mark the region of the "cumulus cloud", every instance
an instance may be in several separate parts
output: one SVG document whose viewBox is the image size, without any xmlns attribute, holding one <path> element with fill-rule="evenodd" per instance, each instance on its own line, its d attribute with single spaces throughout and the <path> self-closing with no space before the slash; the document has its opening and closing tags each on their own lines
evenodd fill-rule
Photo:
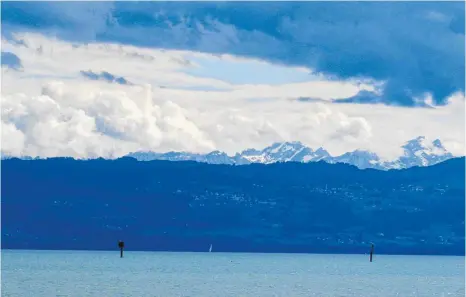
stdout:
<svg viewBox="0 0 466 297">
<path fill-rule="evenodd" d="M 15 41 L 2 39 L 2 47 L 20 58 L 23 64 L 23 71 L 8 71 L 2 68 L 2 152 L 13 156 L 24 155 L 32 156 L 117 157 L 136 150 L 208 152 L 217 149 L 231 154 L 247 148 L 262 148 L 276 141 L 300 141 L 312 147 L 325 147 L 334 155 L 357 149 L 369 149 L 389 159 L 401 154 L 399 147 L 406 141 L 421 135 L 431 139 L 440 138 L 454 154 L 464 154 L 464 94 L 454 94 L 445 105 L 436 105 L 428 94 L 421 98 L 427 107 L 417 108 L 371 104 L 334 103 L 335 99 L 351 97 L 363 91 L 376 95 L 381 82 L 366 80 L 334 80 L 321 75 L 311 76 L 309 81 L 285 84 L 236 84 L 218 79 L 197 76 L 185 70 L 197 67 L 190 57 L 201 57 L 215 62 L 227 59 L 234 64 L 235 56 L 216 56 L 202 53 L 153 49 L 99 43 L 89 44 L 75 44 L 35 34 L 18 34 Z M 97 73 L 115 73 L 131 81 L 132 85 L 110 83 L 104 80 L 88 80 L 80 74 L 83 69 Z M 296 98 L 314 97 L 317 101 L 301 102 Z M 217 87 L 222 90 L 207 91 L 203 87 Z M 253 68 L 255 60 L 248 60 Z"/>
<path fill-rule="evenodd" d="M 153 102 L 150 87 L 133 87 L 123 90 L 108 88 L 103 85 L 81 84 L 66 84 L 59 81 L 45 85 L 40 95 L 31 97 L 20 93 L 11 95 L 2 96 L 2 149 L 6 154 L 50 157 L 55 156 L 94 157 L 118 157 L 135 150 L 167 148 L 208 151 L 213 150 L 214 146 L 207 140 L 202 132 L 183 113 L 183 109 L 169 101 L 159 106 Z"/>
<path fill-rule="evenodd" d="M 1 124 L 2 143 L 1 148 L 3 153 L 16 155 L 24 150 L 25 139 L 24 135 L 21 131 L 17 129 L 15 125 L 11 123 L 6 123 L 2 121 Z"/>
</svg>

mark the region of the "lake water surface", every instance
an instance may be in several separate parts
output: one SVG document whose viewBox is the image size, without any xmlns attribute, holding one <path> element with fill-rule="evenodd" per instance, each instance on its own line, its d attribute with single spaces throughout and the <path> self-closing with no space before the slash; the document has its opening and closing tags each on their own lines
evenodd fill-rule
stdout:
<svg viewBox="0 0 466 297">
<path fill-rule="evenodd" d="M 74 296 L 78 297 L 93 296 L 104 297 L 128 296 L 142 297 L 146 296 L 175 297 L 179 296 L 234 297 L 246 296 L 257 297 L 281 296 L 286 297 L 317 296 L 321 297 L 354 296 L 362 297 L 415 296 L 425 297 L 432 296 L 438 297 L 445 296 L 464 297 L 465 293 L 464 257 L 434 256 L 397 256 L 377 255 L 371 264 L 366 255 L 271 254 L 207 253 L 133 252 L 127 250 L 123 259 L 119 259 L 119 252 L 69 251 L 21 251 L 3 250 L 2 255 L 2 296 L 29 297 Z"/>
</svg>

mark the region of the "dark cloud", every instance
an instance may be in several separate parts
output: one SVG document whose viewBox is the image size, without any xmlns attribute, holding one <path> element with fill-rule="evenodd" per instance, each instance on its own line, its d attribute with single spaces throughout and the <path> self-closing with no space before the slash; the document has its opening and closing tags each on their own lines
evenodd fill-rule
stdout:
<svg viewBox="0 0 466 297">
<path fill-rule="evenodd" d="M 464 35 L 465 33 L 465 15 L 463 14 L 458 14 L 453 17 L 454 18 L 450 21 L 449 26 L 450 30 L 455 33 Z"/>
<path fill-rule="evenodd" d="M 81 71 L 81 74 L 86 77 L 93 80 L 103 80 L 108 82 L 120 84 L 125 85 L 127 85 L 132 84 L 124 78 L 115 76 L 112 74 L 108 72 L 104 71 L 100 73 L 96 73 L 90 70 L 88 71 Z"/>
<path fill-rule="evenodd" d="M 362 103 L 360 104 L 369 103 L 373 104 L 376 103 L 383 103 L 383 98 L 371 92 L 365 91 L 360 91 L 358 94 L 352 97 L 344 99 L 334 100 L 335 103 Z"/>
<path fill-rule="evenodd" d="M 82 4 L 76 3 L 39 3 L 31 4 L 6 2 L 2 6 L 3 20 L 10 30 L 18 30 L 18 26 L 25 26 L 30 30 L 37 29 L 51 31 L 63 38 L 84 41 L 98 40 L 168 48 L 187 49 L 215 53 L 228 53 L 262 59 L 283 64 L 310 67 L 335 78 L 368 77 L 386 82 L 383 96 L 373 100 L 407 105 L 414 104 L 413 97 L 431 91 L 437 103 L 442 103 L 448 95 L 459 90 L 464 91 L 465 42 L 464 27 L 464 2 L 267 2 L 206 2 L 202 3 L 168 2 L 119 2 L 104 4 L 99 2 Z M 364 94 L 349 100 L 362 103 L 370 101 Z M 82 34 L 74 34 L 77 28 Z"/>
</svg>

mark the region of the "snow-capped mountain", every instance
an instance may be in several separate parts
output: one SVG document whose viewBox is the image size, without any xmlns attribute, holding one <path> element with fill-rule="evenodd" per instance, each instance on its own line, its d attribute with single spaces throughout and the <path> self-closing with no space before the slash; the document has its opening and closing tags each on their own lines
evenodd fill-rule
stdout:
<svg viewBox="0 0 466 297">
<path fill-rule="evenodd" d="M 409 141 L 401 147 L 404 149 L 404 155 L 398 159 L 400 164 L 404 165 L 404 167 L 421 166 L 427 166 L 441 162 L 447 159 L 455 157 L 445 149 L 442 144 L 440 140 L 436 139 L 432 143 L 428 143 L 424 137 L 419 137 Z"/>
<path fill-rule="evenodd" d="M 249 149 L 235 155 L 236 159 L 245 159 L 249 163 L 263 163 L 265 164 L 277 162 L 305 162 L 318 161 L 330 157 L 328 152 L 321 148 L 319 148 L 316 152 L 299 142 L 286 142 L 282 143 L 275 143 L 261 151 L 253 149 Z"/>
<path fill-rule="evenodd" d="M 358 150 L 338 156 L 331 156 L 325 149 L 321 148 L 314 150 L 306 146 L 299 142 L 291 142 L 275 143 L 261 150 L 253 149 L 248 149 L 229 157 L 226 153 L 216 151 L 206 154 L 200 154 L 181 152 L 155 153 L 151 152 L 138 152 L 129 154 L 128 157 L 133 157 L 140 161 L 159 160 L 164 160 L 177 161 L 188 160 L 213 164 L 220 164 L 241 165 L 253 163 L 261 163 L 266 164 L 278 162 L 311 162 L 324 161 L 330 163 L 345 163 L 353 165 L 361 169 L 370 168 L 383 170 L 394 169 L 401 169 L 416 166 L 430 166 L 454 157 L 453 155 L 446 150 L 438 139 L 430 143 L 422 136 L 407 142 L 402 146 L 404 154 L 396 160 L 388 162 L 381 160 L 375 153 L 362 150 Z"/>
<path fill-rule="evenodd" d="M 379 157 L 374 153 L 368 151 L 360 150 L 354 150 L 356 151 L 346 153 L 342 155 L 335 157 L 331 157 L 325 160 L 329 163 L 343 163 L 350 164 L 362 169 L 367 168 L 384 169 L 384 166 L 381 166 L 381 161 Z"/>
</svg>

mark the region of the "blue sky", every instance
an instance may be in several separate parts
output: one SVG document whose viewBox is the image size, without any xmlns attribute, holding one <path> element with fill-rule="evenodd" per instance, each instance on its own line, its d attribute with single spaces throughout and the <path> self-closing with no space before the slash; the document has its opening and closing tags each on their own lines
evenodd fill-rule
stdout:
<svg viewBox="0 0 466 297">
<path fill-rule="evenodd" d="M 382 113 L 388 120 L 396 112 L 398 116 L 420 122 L 430 118 L 422 108 L 448 104 L 451 97 L 465 90 L 464 2 L 186 2 L 3 2 L 2 7 L 2 70 L 11 84 L 4 87 L 3 93 L 16 94 L 14 82 L 23 79 L 28 88 L 16 87 L 31 97 L 51 90 L 50 82 L 59 80 L 63 89 L 77 83 L 98 84 L 127 92 L 146 84 L 162 89 L 158 94 L 178 107 L 166 107 L 168 111 L 187 112 L 164 122 L 163 112 L 143 121 L 158 121 L 151 135 L 158 135 L 152 142 L 142 144 L 128 136 L 129 149 L 223 149 L 232 152 L 242 148 L 262 146 L 276 140 L 300 140 L 316 146 L 342 147 L 346 150 L 361 148 L 376 150 L 382 145 L 375 134 L 380 134 L 373 106 L 387 106 Z M 432 137 L 440 137 L 448 128 L 442 118 L 434 129 L 424 122 L 396 129 L 395 147 L 412 137 L 430 133 Z M 219 113 L 218 117 L 248 123 L 257 129 L 240 141 L 235 134 L 235 121 L 229 131 L 227 123 L 211 124 L 196 122 L 195 118 L 212 109 Z M 95 109 L 104 103 L 98 102 L 84 113 L 96 123 L 107 122 L 107 131 L 120 131 L 111 135 L 125 135 L 129 126 L 110 121 L 110 116 L 103 117 L 103 112 Z M 108 51 L 106 46 L 86 49 L 85 44 L 118 45 L 127 46 L 119 53 L 146 58 L 146 66 L 118 57 L 110 61 L 117 50 Z M 14 133 L 23 135 L 13 147 L 23 147 L 31 138 L 16 118 L 7 123 Z M 360 128 L 353 138 L 343 137 L 337 143 L 330 130 L 355 125 Z M 182 130 L 195 140 L 182 144 L 175 136 L 166 134 L 166 129 Z M 464 127 L 457 127 L 453 135 L 445 136 L 447 142 L 464 143 Z M 132 103 L 111 104 L 117 99 L 110 99 L 105 112 L 121 112 L 121 108 L 128 108 Z M 307 119 L 312 122 L 298 128 L 283 123 L 288 116 L 298 122 Z M 228 134 L 229 143 L 211 137 L 219 131 Z M 60 59 L 74 62 L 67 68 L 57 64 Z M 310 98 L 334 103 L 320 107 Z M 276 120 L 288 108 L 301 114 L 283 114 L 281 122 Z M 63 109 L 63 99 L 48 96 Z M 318 127 L 323 136 L 304 130 Z M 64 154 L 68 149 L 55 148 L 46 154 L 60 152 Z M 399 106 L 410 107 L 416 111 L 397 110 Z M 163 62 L 155 62 L 159 55 L 165 57 Z M 230 105 L 229 114 L 219 115 Z M 216 131 L 210 131 L 210 126 L 219 126 Z M 54 97 L 65 92 L 55 90 Z M 438 116 L 448 112 L 438 109 Z M 322 114 L 329 123 L 323 125 Z M 177 126 L 184 120 L 183 129 Z M 115 145 L 112 137 L 108 145 Z M 91 148 L 83 147 L 83 154 Z M 247 117 L 248 112 L 258 117 Z M 290 129 L 302 131 L 293 134 Z M 235 114 L 244 108 L 242 115 Z"/>
</svg>

